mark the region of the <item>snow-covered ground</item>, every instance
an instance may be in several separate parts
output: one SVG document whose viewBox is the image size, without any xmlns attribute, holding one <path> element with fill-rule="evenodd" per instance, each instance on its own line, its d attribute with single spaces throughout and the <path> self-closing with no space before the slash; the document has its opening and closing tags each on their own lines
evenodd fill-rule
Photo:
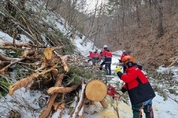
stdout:
<svg viewBox="0 0 178 118">
<path fill-rule="evenodd" d="M 9 111 L 13 109 L 18 111 L 21 113 L 21 117 L 24 118 L 36 118 L 39 116 L 40 112 L 39 101 L 41 96 L 46 96 L 44 95 L 38 91 L 29 91 L 29 89 L 26 93 L 24 88 L 23 88 L 16 91 L 15 92 L 13 98 L 9 95 L 5 96 L 0 99 L 0 114 L 1 118 L 6 118 Z M 121 118 L 131 118 L 132 116 L 131 106 L 125 103 L 120 100 L 115 100 L 113 101 L 108 95 L 106 100 L 108 104 L 108 108 L 103 108 L 100 103 L 93 103 L 95 104 L 88 108 L 85 108 L 86 114 L 85 113 L 85 118 L 105 118 L 103 117 L 112 118 L 117 117 L 116 113 L 111 105 L 114 104 L 116 105 L 116 102 L 118 102 L 118 106 L 119 112 Z M 178 114 L 178 104 L 173 100 L 169 98 L 168 99 L 164 101 L 164 98 L 157 94 L 155 98 L 153 100 L 153 105 L 155 116 L 155 118 L 176 118 L 178 117 L 177 112 Z M 79 43 L 83 40 L 78 37 L 75 41 L 75 44 L 84 56 L 86 56 L 91 48 L 93 44 L 91 42 L 86 44 L 87 45 L 83 46 Z M 118 63 L 119 55 L 121 55 L 122 51 L 118 50 L 119 51 L 113 52 L 114 55 L 112 59 L 112 69 L 113 73 L 115 71 L 116 63 Z M 12 41 L 12 38 L 8 35 L 2 32 L 0 32 L 1 42 L 2 45 L 2 40 L 7 41 Z M 120 81 L 120 79 L 116 76 L 112 79 L 112 83 L 116 83 Z M 66 111 L 65 113 L 64 111 L 63 118 L 69 118 Z M 164 71 L 169 69 L 166 68 L 160 67 L 159 71 Z M 53 115 L 53 118 L 57 118 L 57 113 Z M 170 71 L 172 71 L 177 70 L 177 68 L 175 68 Z M 27 40 L 29 39 L 23 38 Z"/>
<path fill-rule="evenodd" d="M 38 118 L 41 112 L 39 104 L 39 101 L 41 97 L 46 97 L 45 95 L 38 91 L 27 91 L 23 88 L 16 91 L 15 92 L 13 97 L 9 95 L 4 96 L 6 97 L 1 97 L 0 102 L 0 118 L 7 118 L 8 114 L 9 111 L 13 109 L 21 113 L 21 118 Z M 100 103 L 93 103 L 95 104 L 88 108 L 85 108 L 86 114 L 85 113 L 85 118 L 115 118 L 117 117 L 116 113 L 113 109 L 112 105 L 114 104 L 114 105 L 118 106 L 119 112 L 120 118 L 132 118 L 132 115 L 131 106 L 125 103 L 121 100 L 117 100 L 117 99 L 113 101 L 108 95 L 106 99 L 106 100 L 108 104 L 108 108 L 103 108 Z M 178 103 L 174 101 L 175 100 L 169 98 L 166 100 L 157 93 L 156 92 L 157 96 L 153 99 L 153 107 L 155 115 L 155 118 L 178 118 Z M 75 40 L 75 45 L 76 45 L 83 56 L 88 56 L 88 51 L 92 51 L 93 43 L 91 42 L 87 42 L 86 45 L 81 45 L 81 43 L 84 38 L 82 39 L 77 36 Z M 116 63 L 118 63 L 118 59 L 119 59 L 122 52 L 123 51 L 119 50 L 115 52 L 113 52 L 114 55 L 112 59 L 112 69 L 113 73 L 115 71 Z M 9 35 L 5 33 L 0 31 L 0 45 L 5 41 L 12 41 L 13 38 L 9 36 Z M 177 72 L 178 68 L 175 67 L 170 69 L 159 66 L 161 67 L 157 70 L 160 72 L 165 71 L 172 71 L 174 74 L 174 78 L 178 77 L 177 76 Z M 60 29 L 65 33 L 67 32 L 64 28 L 60 23 L 56 22 L 56 26 Z M 120 81 L 120 80 L 116 75 L 113 79 L 112 77 L 112 83 L 116 83 Z M 26 36 L 22 35 L 21 36 L 22 42 L 28 42 L 29 40 Z M 66 110 L 63 115 L 63 118 L 69 118 L 69 114 L 68 116 Z M 53 115 L 53 118 L 58 118 L 58 112 L 55 112 L 57 113 Z M 1 51 L 0 49 L 0 53 L 3 53 L 2 49 Z M 101 50 L 100 48 L 99 51 Z M 117 104 L 118 101 L 118 105 Z"/>
</svg>

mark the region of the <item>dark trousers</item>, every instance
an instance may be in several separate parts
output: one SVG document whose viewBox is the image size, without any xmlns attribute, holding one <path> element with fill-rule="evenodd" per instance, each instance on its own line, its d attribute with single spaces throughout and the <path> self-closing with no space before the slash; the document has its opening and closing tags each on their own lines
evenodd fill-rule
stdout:
<svg viewBox="0 0 178 118">
<path fill-rule="evenodd" d="M 142 108 L 145 114 L 145 117 L 148 118 L 154 118 L 154 116 L 152 106 L 152 100 L 151 102 L 143 103 L 145 102 L 135 105 L 132 106 L 133 114 L 133 118 L 142 118 L 142 110 L 141 112 Z"/>
<path fill-rule="evenodd" d="M 105 63 L 105 69 L 106 75 L 111 75 L 111 63 Z"/>
</svg>

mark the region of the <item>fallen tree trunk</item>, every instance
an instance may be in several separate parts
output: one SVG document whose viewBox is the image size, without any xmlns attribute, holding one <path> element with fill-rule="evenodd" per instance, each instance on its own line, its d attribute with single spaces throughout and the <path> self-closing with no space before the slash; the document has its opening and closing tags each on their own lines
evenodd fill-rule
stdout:
<svg viewBox="0 0 178 118">
<path fill-rule="evenodd" d="M 25 87 L 27 90 L 28 85 L 29 85 L 35 80 L 39 78 L 43 75 L 44 75 L 49 72 L 55 69 L 55 66 L 47 70 L 44 70 L 40 73 L 35 73 L 25 78 L 18 81 L 14 84 L 11 86 L 10 86 L 9 90 L 9 94 L 12 96 L 15 90 L 19 89 L 23 87 Z"/>
<path fill-rule="evenodd" d="M 10 63 L 6 66 L 1 69 L 0 68 L 0 73 L 1 73 L 8 69 L 9 67 L 18 62 L 22 60 L 18 60 Z"/>
<path fill-rule="evenodd" d="M 107 94 L 107 87 L 102 81 L 98 80 L 92 80 L 88 82 L 86 86 L 85 93 L 87 98 L 92 101 L 94 102 L 98 102 L 103 100 Z"/>
<path fill-rule="evenodd" d="M 59 93 L 55 93 L 53 94 L 52 94 L 46 107 L 40 115 L 39 118 L 46 118 L 49 114 L 51 110 L 53 104 L 58 94 Z M 61 86 L 63 78 L 64 78 L 64 74 L 60 74 L 60 76 L 59 76 L 55 85 L 55 87 L 57 87 Z"/>
<path fill-rule="evenodd" d="M 5 42 L 4 41 L 3 46 L 8 46 L 21 47 L 19 48 L 24 47 L 33 48 L 28 44 L 15 44 L 12 42 Z"/>
<path fill-rule="evenodd" d="M 15 59 L 11 58 L 5 56 L 1 54 L 0 55 L 0 60 L 3 61 L 11 61 Z"/>
<path fill-rule="evenodd" d="M 76 90 L 76 88 L 80 85 L 74 85 L 76 86 L 68 87 L 52 87 L 47 90 L 48 95 L 49 94 L 58 93 L 68 93 L 74 90 Z"/>
</svg>

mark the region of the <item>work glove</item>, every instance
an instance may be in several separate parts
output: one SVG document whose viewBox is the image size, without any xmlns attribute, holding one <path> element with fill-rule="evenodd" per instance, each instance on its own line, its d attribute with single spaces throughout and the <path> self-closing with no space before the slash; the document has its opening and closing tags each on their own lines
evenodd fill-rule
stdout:
<svg viewBox="0 0 178 118">
<path fill-rule="evenodd" d="M 117 91 L 117 94 L 114 95 L 114 97 L 120 99 L 120 98 L 123 94 L 123 92 L 121 91 Z"/>
<path fill-rule="evenodd" d="M 119 66 L 117 67 L 116 67 L 115 71 L 117 72 L 115 73 L 121 72 L 121 68 Z"/>
</svg>

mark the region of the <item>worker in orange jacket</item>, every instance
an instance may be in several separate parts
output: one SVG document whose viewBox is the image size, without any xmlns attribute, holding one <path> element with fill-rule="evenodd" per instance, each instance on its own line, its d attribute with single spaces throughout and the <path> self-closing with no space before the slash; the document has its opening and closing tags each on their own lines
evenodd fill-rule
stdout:
<svg viewBox="0 0 178 118">
<path fill-rule="evenodd" d="M 111 75 L 111 70 L 112 56 L 112 52 L 108 49 L 106 49 L 103 56 L 104 56 L 104 60 L 103 61 L 100 65 L 100 70 L 102 70 L 103 65 L 105 65 L 105 69 L 106 75 Z"/>
</svg>

